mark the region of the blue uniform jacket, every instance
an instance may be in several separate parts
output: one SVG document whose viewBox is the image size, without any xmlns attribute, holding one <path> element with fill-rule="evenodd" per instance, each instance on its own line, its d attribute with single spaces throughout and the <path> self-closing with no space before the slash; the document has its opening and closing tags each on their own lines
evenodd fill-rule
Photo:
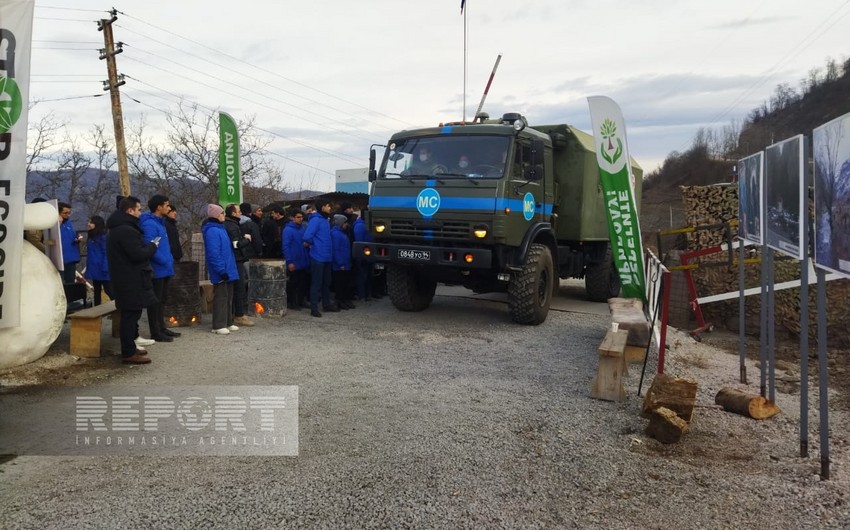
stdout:
<svg viewBox="0 0 850 530">
<path fill-rule="evenodd" d="M 74 263 L 79 262 L 81 258 L 79 248 L 79 243 L 75 241 L 77 235 L 70 220 L 65 220 L 60 225 L 60 236 L 63 259 L 63 263 Z"/>
<path fill-rule="evenodd" d="M 155 237 L 160 237 L 159 244 L 155 254 L 150 260 L 152 266 L 154 279 L 166 278 L 174 275 L 173 258 L 165 224 L 164 217 L 158 217 L 150 213 L 146 213 L 140 216 L 139 226 L 142 229 L 145 242 L 151 242 Z"/>
<path fill-rule="evenodd" d="M 288 264 L 292 262 L 297 270 L 308 269 L 310 265 L 310 259 L 307 250 L 303 245 L 303 227 L 294 222 L 289 222 L 284 226 L 282 237 L 282 249 L 284 258 Z"/>
<path fill-rule="evenodd" d="M 234 281 L 239 278 L 236 263 L 229 236 L 223 224 L 209 217 L 202 226 L 202 232 L 204 240 L 207 269 L 211 283 L 217 284 L 223 281 Z M 228 280 L 222 278 L 222 274 L 227 274 Z"/>
<path fill-rule="evenodd" d="M 361 217 L 355 220 L 353 227 L 354 241 L 359 242 L 372 242 L 373 238 L 365 222 Z"/>
<path fill-rule="evenodd" d="M 319 213 L 314 213 L 310 215 L 308 225 L 304 233 L 303 240 L 311 245 L 309 253 L 310 259 L 324 263 L 328 263 L 332 261 L 332 244 L 330 232 L 330 223 L 328 219 Z"/>
<path fill-rule="evenodd" d="M 333 245 L 333 259 L 332 270 L 337 271 L 342 270 L 346 270 L 350 271 L 352 266 L 351 251 L 351 243 L 346 233 L 338 226 L 334 226 L 331 230 L 331 234 Z"/>
<path fill-rule="evenodd" d="M 106 253 L 106 244 L 107 238 L 105 233 L 100 235 L 89 238 L 87 242 L 87 255 L 86 268 L 84 276 L 87 279 L 99 281 L 109 281 L 110 278 Z"/>
</svg>

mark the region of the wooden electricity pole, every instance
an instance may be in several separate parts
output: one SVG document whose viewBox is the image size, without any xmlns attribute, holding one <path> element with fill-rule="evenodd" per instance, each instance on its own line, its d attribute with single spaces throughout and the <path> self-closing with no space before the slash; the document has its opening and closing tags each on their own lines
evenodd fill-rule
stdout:
<svg viewBox="0 0 850 530">
<path fill-rule="evenodd" d="M 115 55 L 122 52 L 123 43 L 119 42 L 117 51 L 113 38 L 112 25 L 117 19 L 117 11 L 112 9 L 110 19 L 101 19 L 98 23 L 98 30 L 103 31 L 105 48 L 100 50 L 100 60 L 106 59 L 108 75 L 108 80 L 103 82 L 105 90 L 110 91 L 110 96 L 113 119 L 116 153 L 119 172 L 119 183 L 121 194 L 126 197 L 130 195 L 130 186 L 126 148 L 124 138 L 124 130 L 119 87 L 125 83 L 123 75 L 118 76 Z"/>
</svg>

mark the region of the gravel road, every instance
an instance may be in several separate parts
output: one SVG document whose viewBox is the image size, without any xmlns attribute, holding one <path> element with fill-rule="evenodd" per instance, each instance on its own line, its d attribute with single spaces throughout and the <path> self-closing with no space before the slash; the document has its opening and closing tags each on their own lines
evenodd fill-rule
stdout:
<svg viewBox="0 0 850 530">
<path fill-rule="evenodd" d="M 640 366 L 633 364 L 626 382 L 628 401 L 616 404 L 588 398 L 597 363 L 596 349 L 610 321 L 605 315 L 555 311 L 542 326 L 526 327 L 510 323 L 503 303 L 446 296 L 439 291 L 432 308 L 422 313 L 397 313 L 386 299 L 316 320 L 303 310 L 226 336 L 213 336 L 206 326 L 188 329 L 176 342 L 151 346 L 152 365 L 126 368 L 108 379 L 110 384 L 155 385 L 298 385 L 300 394 L 300 454 L 296 457 L 18 457 L 0 466 L 0 526 L 7 528 L 188 528 L 206 527 L 427 528 L 777 528 L 850 528 L 850 494 L 847 415 L 833 412 L 832 481 L 820 481 L 816 433 L 810 459 L 798 458 L 798 395 L 780 394 L 778 401 L 784 412 L 774 419 L 758 422 L 722 412 L 712 405 L 715 390 L 737 382 L 737 358 L 672 333 L 668 374 L 695 377 L 700 384 L 699 404 L 689 433 L 678 445 L 664 446 L 644 436 L 637 386 Z"/>
</svg>

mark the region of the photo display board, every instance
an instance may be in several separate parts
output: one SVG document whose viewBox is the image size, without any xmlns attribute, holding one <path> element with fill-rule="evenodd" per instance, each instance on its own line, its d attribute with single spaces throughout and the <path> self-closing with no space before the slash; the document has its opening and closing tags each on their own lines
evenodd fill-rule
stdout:
<svg viewBox="0 0 850 530">
<path fill-rule="evenodd" d="M 764 152 L 764 169 L 765 209 L 764 220 L 765 243 L 768 247 L 800 260 L 805 257 L 801 244 L 803 233 L 803 216 L 806 211 L 805 205 L 804 152 L 805 143 L 803 135 L 799 135 L 767 147 Z"/>
<path fill-rule="evenodd" d="M 763 245 L 763 236 L 764 186 L 764 152 L 759 152 L 738 161 L 737 166 L 739 181 L 739 226 L 738 237 L 746 242 L 759 245 Z"/>
<path fill-rule="evenodd" d="M 813 133 L 815 233 L 815 263 L 818 267 L 850 278 L 850 112 L 815 129 Z"/>
</svg>

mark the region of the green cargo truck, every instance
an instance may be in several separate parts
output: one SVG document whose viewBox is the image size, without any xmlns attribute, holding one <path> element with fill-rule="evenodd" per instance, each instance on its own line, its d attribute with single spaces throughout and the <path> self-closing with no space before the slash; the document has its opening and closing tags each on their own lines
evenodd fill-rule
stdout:
<svg viewBox="0 0 850 530">
<path fill-rule="evenodd" d="M 430 305 L 438 283 L 464 286 L 476 292 L 507 292 L 512 320 L 524 324 L 540 324 L 546 319 L 552 296 L 558 292 L 558 278 L 584 278 L 588 299 L 599 302 L 618 294 L 620 286 L 611 255 L 607 221 L 603 205 L 593 136 L 566 125 L 529 126 L 522 115 L 511 113 L 493 121 L 484 116 L 472 124 L 448 124 L 437 127 L 402 131 L 391 136 L 378 168 L 375 151 L 371 151 L 369 178 L 371 182 L 369 226 L 374 241 L 354 243 L 354 257 L 370 260 L 387 269 L 387 291 L 395 307 L 404 311 L 421 311 Z M 640 199 L 642 169 L 633 161 L 637 204 Z"/>
</svg>

